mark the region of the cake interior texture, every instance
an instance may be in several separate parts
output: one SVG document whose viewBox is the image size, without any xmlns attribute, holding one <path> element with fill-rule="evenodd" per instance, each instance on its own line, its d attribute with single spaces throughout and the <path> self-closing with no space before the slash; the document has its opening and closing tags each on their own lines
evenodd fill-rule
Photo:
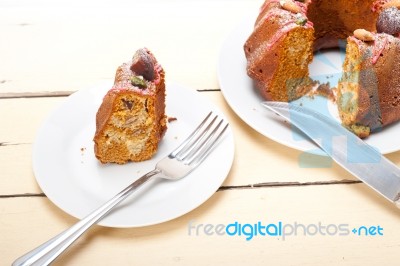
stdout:
<svg viewBox="0 0 400 266">
<path fill-rule="evenodd" d="M 357 121 L 360 111 L 359 107 L 360 94 L 359 96 L 360 86 L 359 81 L 362 62 L 362 55 L 357 44 L 353 42 L 349 42 L 346 47 L 346 55 L 343 67 L 343 72 L 342 77 L 338 85 L 337 105 L 338 105 L 339 114 L 342 124 L 361 137 L 367 137 L 370 133 L 370 128 L 359 123 Z"/>
<path fill-rule="evenodd" d="M 106 122 L 107 124 L 103 126 L 103 131 L 100 135 L 97 153 L 99 154 L 103 161 L 121 163 L 125 163 L 128 157 L 130 161 L 141 161 L 149 159 L 156 152 L 159 139 L 162 137 L 159 132 L 161 127 L 166 124 L 164 120 L 157 121 L 155 103 L 153 97 L 138 97 L 133 93 L 128 91 L 109 97 L 115 97 L 112 101 L 111 113 L 109 118 Z"/>
<path fill-rule="evenodd" d="M 275 72 L 275 76 L 268 87 L 267 91 L 267 95 L 279 101 L 290 101 L 299 98 L 304 94 L 304 90 L 307 90 L 307 86 L 311 84 L 311 80 L 309 77 L 308 65 L 312 60 L 313 56 L 312 49 L 312 44 L 310 41 L 313 37 L 313 31 L 310 29 L 304 30 L 297 28 L 289 32 L 283 39 L 279 49 L 275 50 L 273 55 L 278 54 L 282 59 L 281 63 L 277 65 L 277 68 Z M 259 70 L 261 73 L 269 71 L 267 69 L 263 70 L 261 66 Z"/>
</svg>

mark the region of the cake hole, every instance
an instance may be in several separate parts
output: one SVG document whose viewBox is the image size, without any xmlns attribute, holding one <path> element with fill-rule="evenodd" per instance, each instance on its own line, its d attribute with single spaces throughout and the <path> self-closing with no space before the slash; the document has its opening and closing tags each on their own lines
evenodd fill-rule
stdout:
<svg viewBox="0 0 400 266">
<path fill-rule="evenodd" d="M 259 73 L 263 73 L 263 70 L 261 69 L 259 69 Z"/>
</svg>

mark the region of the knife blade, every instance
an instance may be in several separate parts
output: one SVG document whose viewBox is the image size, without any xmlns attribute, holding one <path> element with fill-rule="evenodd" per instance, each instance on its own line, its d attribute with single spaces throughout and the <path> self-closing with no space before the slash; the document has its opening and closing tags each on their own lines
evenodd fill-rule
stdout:
<svg viewBox="0 0 400 266">
<path fill-rule="evenodd" d="M 337 163 L 367 185 L 400 208 L 400 168 L 386 158 L 376 149 L 372 147 L 332 119 L 309 108 L 284 102 L 274 102 L 270 101 L 261 103 L 264 107 L 282 117 L 306 135 Z"/>
</svg>

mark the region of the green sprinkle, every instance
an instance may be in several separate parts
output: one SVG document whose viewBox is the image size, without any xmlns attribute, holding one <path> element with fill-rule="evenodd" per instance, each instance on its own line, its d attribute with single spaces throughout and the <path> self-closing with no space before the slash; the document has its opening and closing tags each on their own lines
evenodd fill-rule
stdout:
<svg viewBox="0 0 400 266">
<path fill-rule="evenodd" d="M 308 19 L 307 21 L 307 18 L 301 17 L 302 18 L 298 18 L 295 23 L 298 25 L 303 26 L 307 23 Z"/>
<path fill-rule="evenodd" d="M 147 86 L 147 85 L 143 78 L 138 76 L 134 76 L 130 78 L 131 84 L 134 86 L 136 86 L 140 88 L 146 88 Z"/>
</svg>

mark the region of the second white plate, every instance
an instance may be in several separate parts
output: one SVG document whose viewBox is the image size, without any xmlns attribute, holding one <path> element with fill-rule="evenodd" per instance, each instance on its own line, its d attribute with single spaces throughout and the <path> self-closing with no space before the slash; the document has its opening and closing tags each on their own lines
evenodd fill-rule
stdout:
<svg viewBox="0 0 400 266">
<path fill-rule="evenodd" d="M 276 115 L 263 108 L 260 103 L 264 100 L 253 86 L 253 81 L 246 75 L 246 61 L 243 48 L 244 43 L 253 30 L 255 18 L 255 16 L 243 20 L 232 32 L 226 39 L 222 47 L 219 58 L 218 67 L 218 76 L 221 89 L 226 100 L 235 113 L 246 123 L 261 134 L 275 141 L 292 148 L 303 151 L 318 152 L 318 147 L 297 130 L 292 128 L 287 124 L 278 119 Z M 315 54 L 314 59 L 310 67 L 310 74 L 313 79 L 318 80 L 322 83 L 328 82 L 332 85 L 336 84 L 341 75 L 342 63 L 344 59 L 344 51 L 343 50 L 331 50 Z M 400 150 L 400 123 L 396 123 L 384 128 L 382 131 L 374 133 L 366 139 L 367 143 L 385 154 Z M 298 100 L 297 102 L 323 113 L 337 120 L 337 109 L 332 103 L 325 98 L 317 96 L 313 99 L 306 96 Z"/>
</svg>

